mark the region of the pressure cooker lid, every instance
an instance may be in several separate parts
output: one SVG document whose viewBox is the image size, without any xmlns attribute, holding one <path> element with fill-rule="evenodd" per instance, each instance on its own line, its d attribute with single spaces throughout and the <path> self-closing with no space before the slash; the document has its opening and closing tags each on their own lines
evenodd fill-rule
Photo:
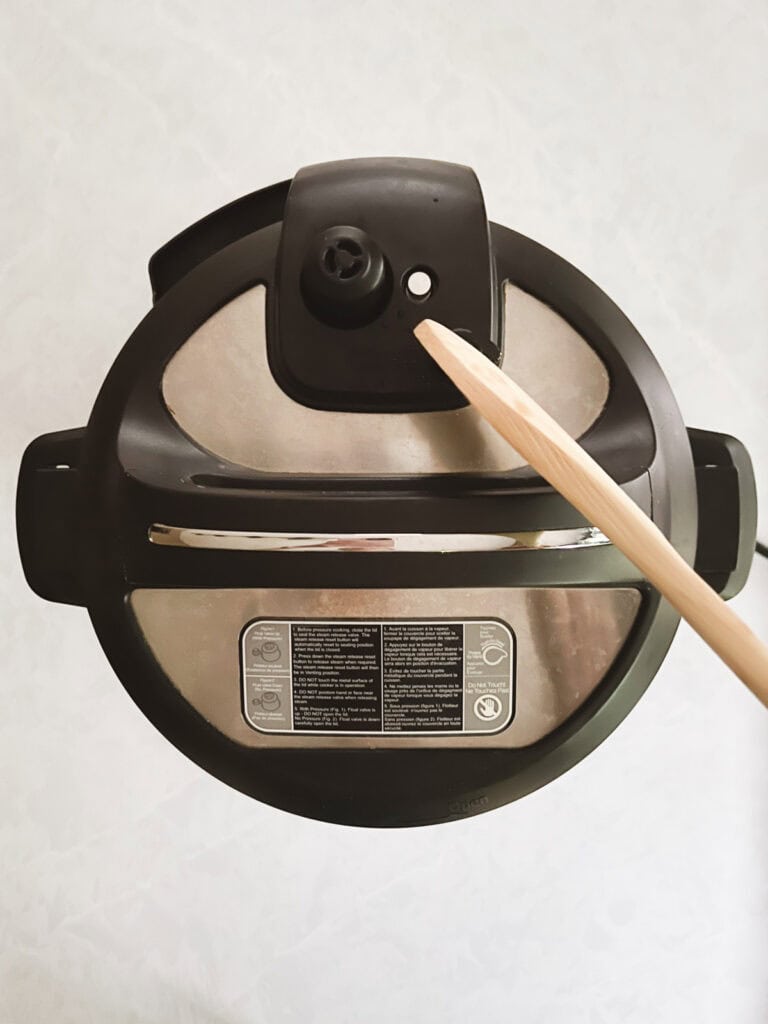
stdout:
<svg viewBox="0 0 768 1024">
<path fill-rule="evenodd" d="M 663 659 L 678 619 L 624 558 L 479 418 L 413 338 L 412 329 L 426 315 L 455 329 L 523 386 L 601 463 L 716 589 L 730 597 L 748 573 L 756 515 L 750 460 L 737 440 L 707 431 L 686 431 L 667 382 L 646 345 L 614 304 L 577 270 L 527 237 L 487 221 L 480 185 L 470 168 L 428 160 L 346 160 L 302 169 L 292 180 L 239 199 L 182 232 L 151 258 L 154 306 L 125 345 L 104 382 L 86 428 L 38 437 L 24 454 L 18 492 L 18 537 L 27 580 L 42 597 L 87 607 L 104 650 L 129 693 L 165 736 L 210 772 L 254 797 L 305 815 L 356 824 L 404 825 L 460 818 L 521 796 L 567 769 L 602 740 L 634 705 Z"/>
</svg>

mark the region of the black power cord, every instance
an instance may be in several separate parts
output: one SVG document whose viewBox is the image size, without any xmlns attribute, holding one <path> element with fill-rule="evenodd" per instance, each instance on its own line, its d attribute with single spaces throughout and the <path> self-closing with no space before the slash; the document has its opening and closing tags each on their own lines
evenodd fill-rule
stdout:
<svg viewBox="0 0 768 1024">
<path fill-rule="evenodd" d="M 768 557 L 768 545 L 765 544 L 758 540 L 755 546 L 756 553 L 764 557 Z"/>
</svg>

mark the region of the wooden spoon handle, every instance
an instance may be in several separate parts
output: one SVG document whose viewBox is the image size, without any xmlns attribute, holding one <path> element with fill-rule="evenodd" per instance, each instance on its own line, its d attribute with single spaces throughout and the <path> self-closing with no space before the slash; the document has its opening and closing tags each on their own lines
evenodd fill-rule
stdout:
<svg viewBox="0 0 768 1024">
<path fill-rule="evenodd" d="M 465 340 L 447 328 L 431 320 L 424 320 L 414 329 L 418 340 L 485 419 L 526 459 L 528 463 L 622 551 L 747 686 L 768 708 L 768 648 L 676 551 L 657 527 L 575 440 L 521 388 Z"/>
</svg>

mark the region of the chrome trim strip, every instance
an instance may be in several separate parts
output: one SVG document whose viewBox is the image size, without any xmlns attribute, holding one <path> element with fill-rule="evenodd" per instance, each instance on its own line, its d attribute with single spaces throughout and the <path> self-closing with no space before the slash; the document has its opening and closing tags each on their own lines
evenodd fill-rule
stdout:
<svg viewBox="0 0 768 1024">
<path fill-rule="evenodd" d="M 417 552 L 440 553 L 579 548 L 610 544 L 608 538 L 595 527 L 587 527 L 513 533 L 461 534 L 413 533 L 391 534 L 327 534 L 224 531 L 153 524 L 148 531 L 149 542 L 160 545 L 191 548 L 262 552 Z"/>
</svg>

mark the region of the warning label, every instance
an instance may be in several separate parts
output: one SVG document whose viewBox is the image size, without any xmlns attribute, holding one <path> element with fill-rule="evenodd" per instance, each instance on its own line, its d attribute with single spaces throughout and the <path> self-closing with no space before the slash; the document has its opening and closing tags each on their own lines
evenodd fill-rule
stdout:
<svg viewBox="0 0 768 1024">
<path fill-rule="evenodd" d="M 293 725 L 295 730 L 376 732 L 381 730 L 381 644 L 380 627 L 365 624 L 341 623 L 332 625 L 315 623 L 293 623 L 290 628 L 294 718 Z"/>
<path fill-rule="evenodd" d="M 462 708 L 463 688 L 463 626 L 455 623 L 399 623 L 383 625 L 383 697 L 384 731 L 433 731 L 438 732 L 461 731 L 463 722 Z"/>
<path fill-rule="evenodd" d="M 513 715 L 514 636 L 507 624 L 494 620 L 445 621 L 259 620 L 250 623 L 242 633 L 241 663 L 245 718 L 259 731 L 334 734 L 431 734 L 496 732 L 508 725 Z"/>
</svg>

